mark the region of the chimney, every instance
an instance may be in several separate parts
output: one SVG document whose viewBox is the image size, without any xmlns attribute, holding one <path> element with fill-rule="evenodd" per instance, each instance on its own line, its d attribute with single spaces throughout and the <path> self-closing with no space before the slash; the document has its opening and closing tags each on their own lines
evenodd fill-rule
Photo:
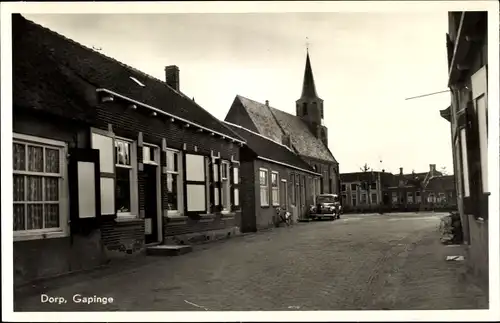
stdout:
<svg viewBox="0 0 500 323">
<path fill-rule="evenodd" d="M 269 106 L 269 100 L 265 100 L 265 104 L 268 108 Z"/>
<path fill-rule="evenodd" d="M 166 83 L 171 87 L 177 91 L 179 91 L 180 86 L 179 81 L 179 70 L 178 66 L 175 65 L 165 66 L 165 71 Z"/>
<path fill-rule="evenodd" d="M 435 174 L 436 168 L 436 164 L 431 164 L 429 165 L 430 169 L 429 170 L 431 174 L 431 176 L 434 176 Z"/>
<path fill-rule="evenodd" d="M 385 173 L 385 169 L 382 169 L 382 173 Z"/>
<path fill-rule="evenodd" d="M 400 169 L 400 175 L 403 175 L 403 167 L 398 168 Z"/>
</svg>

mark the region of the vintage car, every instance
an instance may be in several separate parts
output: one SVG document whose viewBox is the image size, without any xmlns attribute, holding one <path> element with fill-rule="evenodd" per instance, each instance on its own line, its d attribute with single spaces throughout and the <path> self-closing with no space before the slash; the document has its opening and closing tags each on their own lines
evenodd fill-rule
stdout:
<svg viewBox="0 0 500 323">
<path fill-rule="evenodd" d="M 315 205 L 310 207 L 309 217 L 314 220 L 317 219 L 328 218 L 332 220 L 340 218 L 341 211 L 341 207 L 339 197 L 337 194 L 321 194 L 316 197 Z"/>
</svg>

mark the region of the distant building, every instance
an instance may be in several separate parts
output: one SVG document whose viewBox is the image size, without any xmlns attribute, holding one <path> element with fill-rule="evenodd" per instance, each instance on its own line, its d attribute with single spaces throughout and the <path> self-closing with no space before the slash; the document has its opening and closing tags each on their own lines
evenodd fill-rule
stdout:
<svg viewBox="0 0 500 323">
<path fill-rule="evenodd" d="M 322 174 L 319 185 L 321 193 L 339 193 L 339 165 L 328 147 L 328 130 L 324 122 L 324 115 L 323 100 L 317 95 L 309 56 L 307 52 L 302 92 L 301 96 L 296 102 L 296 115 L 290 114 L 270 106 L 268 100 L 263 104 L 238 95 L 235 99 L 224 121 L 238 125 L 285 145 L 310 165 L 315 172 Z M 304 204 L 299 206 L 301 215 L 306 213 L 309 206 Z M 306 189 L 310 185 L 306 183 Z"/>
<path fill-rule="evenodd" d="M 436 171 L 436 164 L 430 164 L 428 172 L 405 174 L 401 167 L 399 174 L 394 174 L 383 171 L 375 171 L 348 173 L 341 174 L 341 193 L 343 206 L 345 212 L 362 212 L 384 210 L 385 212 L 390 211 L 409 211 L 432 210 L 455 210 L 457 206 L 456 199 L 456 192 L 453 186 L 454 181 L 452 176 L 443 176 L 442 172 Z"/>
<path fill-rule="evenodd" d="M 450 12 L 448 16 L 449 28 L 447 39 L 449 78 L 448 83 L 452 96 L 451 106 L 444 110 L 440 111 L 441 116 L 450 122 L 451 138 L 453 155 L 455 184 L 458 194 L 458 207 L 461 217 L 465 243 L 470 245 L 468 259 L 468 263 L 474 272 L 483 284 L 484 288 L 488 289 L 488 203 L 490 192 L 490 187 L 488 181 L 488 133 L 487 68 L 488 70 L 487 12 Z"/>
<path fill-rule="evenodd" d="M 364 212 L 370 210 L 378 210 L 383 202 L 383 195 L 389 186 L 393 184 L 393 174 L 382 171 L 371 171 L 367 172 L 362 172 L 344 173 L 340 174 L 341 188 L 341 199 L 344 212 Z"/>
</svg>

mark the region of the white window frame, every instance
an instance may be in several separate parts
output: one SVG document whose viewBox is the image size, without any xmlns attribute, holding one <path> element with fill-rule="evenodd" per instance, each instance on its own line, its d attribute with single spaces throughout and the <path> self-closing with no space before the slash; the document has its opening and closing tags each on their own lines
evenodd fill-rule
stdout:
<svg viewBox="0 0 500 323">
<path fill-rule="evenodd" d="M 168 148 L 164 151 L 167 162 L 166 171 L 166 177 L 169 174 L 173 174 L 177 175 L 177 210 L 167 210 L 167 216 L 184 216 L 183 204 L 184 206 L 184 192 L 183 187 L 184 189 L 183 166 L 183 156 L 181 151 L 176 149 Z M 174 170 L 169 169 L 168 158 L 168 153 L 172 153 L 177 154 L 178 158 L 177 159 L 177 171 L 172 171 Z M 163 193 L 167 195 L 167 192 Z"/>
<path fill-rule="evenodd" d="M 265 168 L 259 168 L 259 184 L 260 190 L 259 188 L 260 196 L 260 205 L 263 206 L 269 206 L 269 184 L 270 180 L 269 175 L 269 170 Z M 263 173 L 265 173 L 266 179 L 264 186 L 260 181 L 262 172 Z M 263 196 L 265 196 L 267 201 L 263 201 Z"/>
<path fill-rule="evenodd" d="M 279 194 L 280 192 L 279 188 L 280 182 L 279 172 L 275 171 L 271 171 L 271 180 L 270 178 L 271 184 L 271 201 L 273 206 L 280 206 L 280 198 Z M 273 175 L 277 176 L 276 177 L 276 187 L 273 186 Z M 275 202 L 274 196 L 276 193 L 276 200 Z"/>
<path fill-rule="evenodd" d="M 360 195 L 360 204 L 364 204 L 362 205 L 368 204 L 367 194 L 363 192 Z"/>
<path fill-rule="evenodd" d="M 137 160 L 137 146 L 136 142 L 130 139 L 116 136 L 114 139 L 114 149 L 116 146 L 117 142 L 124 142 L 130 145 L 129 155 L 130 161 L 130 165 L 124 165 L 118 164 L 117 156 L 115 156 L 115 200 L 116 202 L 116 187 L 117 183 L 116 178 L 116 168 L 124 168 L 129 170 L 130 202 L 130 210 L 127 212 L 120 212 L 116 210 L 117 206 L 115 202 L 115 207 L 116 213 L 118 220 L 126 219 L 129 218 L 133 219 L 138 218 L 139 214 L 138 209 L 138 194 L 137 167 L 138 169 Z"/>
<path fill-rule="evenodd" d="M 378 194 L 376 193 L 371 193 L 371 203 L 374 204 L 378 204 Z M 375 200 L 374 198 L 375 196 Z"/>
<path fill-rule="evenodd" d="M 488 193 L 488 142 L 487 123 L 488 117 L 487 112 L 488 108 L 487 95 L 487 66 L 483 66 L 475 73 L 471 76 L 472 94 L 473 105 L 477 116 L 477 121 L 479 136 L 480 164 L 481 165 L 482 189 L 483 193 Z M 482 105 L 478 104 L 483 101 Z"/>
<path fill-rule="evenodd" d="M 466 129 L 461 127 L 460 132 L 461 152 L 462 166 L 462 170 L 464 189 L 464 197 L 469 197 L 470 195 L 469 171 L 468 162 L 468 158 L 466 136 Z"/>
<path fill-rule="evenodd" d="M 238 167 L 234 167 L 233 165 L 233 184 L 237 184 L 236 185 L 240 184 L 239 171 L 239 164 Z M 240 206 L 239 195 L 239 189 L 238 187 L 234 187 L 233 190 L 234 201 L 233 202 L 234 206 Z"/>
<path fill-rule="evenodd" d="M 414 204 L 414 193 L 412 192 L 407 192 L 406 197 L 408 205 L 409 204 Z"/>
<path fill-rule="evenodd" d="M 446 202 L 446 193 L 443 193 L 442 192 L 438 193 L 438 195 L 437 202 L 440 203 Z M 443 200 L 444 198 L 444 202 Z"/>
<path fill-rule="evenodd" d="M 52 174 L 36 172 L 22 171 L 13 171 L 13 174 L 25 175 L 24 183 L 25 201 L 13 202 L 13 204 L 22 204 L 26 205 L 31 204 L 26 200 L 27 188 L 27 183 L 26 176 L 33 175 L 47 177 L 59 177 L 59 198 L 58 202 L 59 208 L 59 227 L 55 228 L 31 230 L 13 231 L 13 240 L 18 241 L 33 240 L 49 238 L 59 238 L 69 236 L 69 189 L 67 177 L 67 144 L 61 141 L 28 135 L 13 133 L 13 142 L 21 144 L 46 147 L 59 150 L 59 158 L 60 172 L 56 174 Z M 25 167 L 28 163 L 27 154 L 27 146 L 26 147 Z M 27 207 L 25 207 L 25 224 L 27 219 Z M 45 191 L 42 183 L 42 194 L 45 195 Z M 44 168 L 45 166 L 45 158 L 44 159 Z M 44 156 L 45 157 L 45 149 Z"/>
<path fill-rule="evenodd" d="M 358 203 L 357 194 L 351 194 L 351 204 L 352 206 L 356 206 Z M 353 202 L 355 201 L 356 203 Z"/>
<path fill-rule="evenodd" d="M 434 193 L 432 192 L 428 194 L 427 198 L 427 202 L 430 203 L 435 203 L 436 201 L 436 197 Z"/>
<path fill-rule="evenodd" d="M 420 204 L 422 201 L 421 193 L 420 191 L 416 191 L 415 194 L 415 203 Z"/>
<path fill-rule="evenodd" d="M 399 197 L 397 193 L 398 192 L 393 192 L 395 191 L 391 192 L 391 200 L 393 204 L 395 204 L 393 203 L 399 204 Z"/>
<path fill-rule="evenodd" d="M 220 163 L 221 168 L 220 172 L 221 176 L 221 187 L 222 193 L 220 196 L 221 200 L 220 203 L 222 207 L 222 212 L 226 213 L 230 211 L 231 207 L 230 194 L 229 171 L 230 173 L 230 161 L 225 160 L 221 160 L 221 165 Z M 226 174 L 224 177 L 223 171 L 224 167 L 228 167 L 226 169 Z M 224 199 L 226 199 L 225 203 L 224 204 Z"/>
</svg>

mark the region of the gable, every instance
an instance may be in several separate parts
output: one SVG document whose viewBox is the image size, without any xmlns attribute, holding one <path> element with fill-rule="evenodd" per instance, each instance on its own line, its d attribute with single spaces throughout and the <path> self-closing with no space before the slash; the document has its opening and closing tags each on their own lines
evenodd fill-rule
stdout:
<svg viewBox="0 0 500 323">
<path fill-rule="evenodd" d="M 253 132 L 238 125 L 228 124 L 228 126 L 242 138 L 246 141 L 247 147 L 251 149 L 257 156 L 266 158 L 268 160 L 288 165 L 309 172 L 314 172 L 313 168 L 287 147 L 279 143 L 275 142 L 264 136 Z"/>
<path fill-rule="evenodd" d="M 283 138 L 283 132 L 274 117 L 269 108 L 265 105 L 238 95 L 237 97 L 247 112 L 254 125 L 258 133 L 271 139 L 278 142 L 282 142 Z"/>
<path fill-rule="evenodd" d="M 255 132 L 259 132 L 240 100 L 236 97 L 233 102 L 230 109 L 227 114 L 224 121 L 241 126 L 242 127 L 250 130 Z"/>
<path fill-rule="evenodd" d="M 322 141 L 314 136 L 309 129 L 306 123 L 298 117 L 250 99 L 238 95 L 237 98 L 241 103 L 243 107 L 247 112 L 250 119 L 255 126 L 256 132 L 273 140 L 282 143 L 285 136 L 290 136 L 292 147 L 296 150 L 298 154 L 307 157 L 337 163 L 337 162 L 329 150 Z"/>
</svg>

